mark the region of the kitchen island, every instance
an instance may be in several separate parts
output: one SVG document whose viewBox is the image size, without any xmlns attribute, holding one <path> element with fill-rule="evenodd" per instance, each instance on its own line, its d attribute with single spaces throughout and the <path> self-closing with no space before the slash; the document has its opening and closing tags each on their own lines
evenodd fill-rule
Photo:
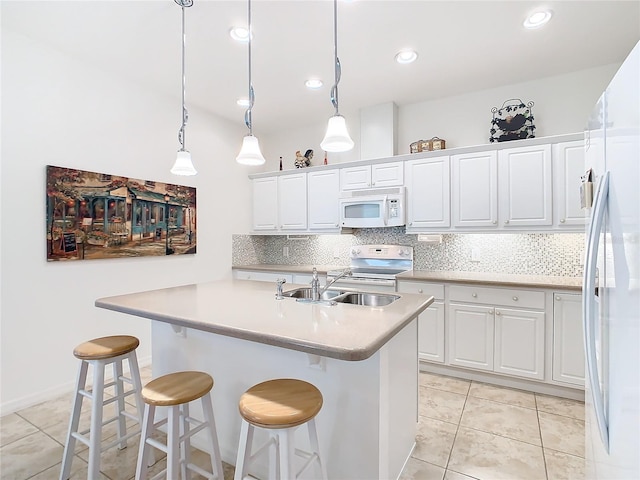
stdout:
<svg viewBox="0 0 640 480">
<path fill-rule="evenodd" d="M 303 303 L 291 298 L 275 299 L 275 285 L 271 283 L 229 280 L 190 285 L 97 299 L 96 306 L 152 320 L 153 377 L 176 371 L 188 369 L 209 372 L 214 378 L 213 400 L 223 460 L 234 465 L 241 425 L 236 403 L 241 394 L 252 385 L 271 378 L 300 378 L 316 385 L 324 395 L 324 405 L 317 418 L 321 452 L 326 462 L 330 479 L 376 479 L 397 478 L 414 445 L 417 423 L 418 368 L 417 351 L 417 317 L 434 299 L 403 293 L 391 304 L 381 307 L 345 304 Z M 303 428 L 296 438 L 301 448 L 309 448 Z M 265 477 L 265 464 L 257 464 L 256 476 Z M 256 436 L 256 445 L 265 437 Z"/>
</svg>

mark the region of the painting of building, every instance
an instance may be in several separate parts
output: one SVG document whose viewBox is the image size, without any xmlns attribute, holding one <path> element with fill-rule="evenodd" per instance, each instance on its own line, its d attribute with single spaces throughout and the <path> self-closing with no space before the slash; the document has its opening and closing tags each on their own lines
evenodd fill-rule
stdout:
<svg viewBox="0 0 640 480">
<path fill-rule="evenodd" d="M 196 188 L 156 182 L 54 166 L 46 166 L 46 248 L 48 261 L 133 257 L 196 253 Z"/>
</svg>

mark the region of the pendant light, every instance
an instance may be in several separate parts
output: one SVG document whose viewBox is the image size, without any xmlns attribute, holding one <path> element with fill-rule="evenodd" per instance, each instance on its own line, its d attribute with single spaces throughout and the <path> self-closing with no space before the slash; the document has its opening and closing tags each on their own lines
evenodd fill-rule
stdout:
<svg viewBox="0 0 640 480">
<path fill-rule="evenodd" d="M 252 134 L 252 110 L 255 98 L 254 91 L 252 84 L 251 55 L 252 34 L 251 25 L 251 0 L 248 0 L 248 68 L 249 90 L 249 104 L 245 114 L 245 123 L 249 130 L 249 134 L 244 137 L 241 150 L 236 159 L 238 163 L 246 165 L 261 165 L 265 163 L 265 159 L 260 150 L 258 139 Z"/>
<path fill-rule="evenodd" d="M 197 173 L 191 161 L 191 155 L 189 151 L 185 149 L 185 129 L 188 118 L 188 113 L 185 104 L 185 41 L 186 37 L 185 30 L 185 8 L 193 6 L 193 0 L 174 0 L 182 8 L 182 123 L 178 133 L 178 139 L 181 146 L 177 153 L 176 162 L 170 170 L 172 174 L 185 176 L 196 175 Z"/>
<path fill-rule="evenodd" d="M 325 136 L 320 145 L 323 150 L 331 152 L 344 152 L 352 149 L 354 144 L 347 130 L 345 118 L 339 114 L 338 85 L 341 75 L 341 65 L 338 57 L 337 48 L 337 0 L 334 0 L 334 70 L 335 82 L 331 90 L 331 101 L 335 109 L 335 114 L 329 120 Z"/>
</svg>

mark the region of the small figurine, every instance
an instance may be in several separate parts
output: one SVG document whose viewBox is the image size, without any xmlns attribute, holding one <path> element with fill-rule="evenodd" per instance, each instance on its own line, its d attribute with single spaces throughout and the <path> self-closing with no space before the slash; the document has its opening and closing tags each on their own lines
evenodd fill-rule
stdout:
<svg viewBox="0 0 640 480">
<path fill-rule="evenodd" d="M 311 160 L 313 156 L 313 150 L 308 149 L 303 157 L 300 151 L 296 151 L 295 167 L 300 168 L 309 167 L 311 164 Z"/>
</svg>

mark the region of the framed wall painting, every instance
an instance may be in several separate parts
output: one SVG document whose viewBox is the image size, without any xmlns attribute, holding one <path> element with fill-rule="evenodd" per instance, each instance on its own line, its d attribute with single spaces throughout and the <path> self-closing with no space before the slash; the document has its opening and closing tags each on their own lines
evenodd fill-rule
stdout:
<svg viewBox="0 0 640 480">
<path fill-rule="evenodd" d="M 157 182 L 54 166 L 46 166 L 46 249 L 48 261 L 75 260 L 195 254 L 197 226 L 196 189 L 192 187 Z"/>
</svg>

